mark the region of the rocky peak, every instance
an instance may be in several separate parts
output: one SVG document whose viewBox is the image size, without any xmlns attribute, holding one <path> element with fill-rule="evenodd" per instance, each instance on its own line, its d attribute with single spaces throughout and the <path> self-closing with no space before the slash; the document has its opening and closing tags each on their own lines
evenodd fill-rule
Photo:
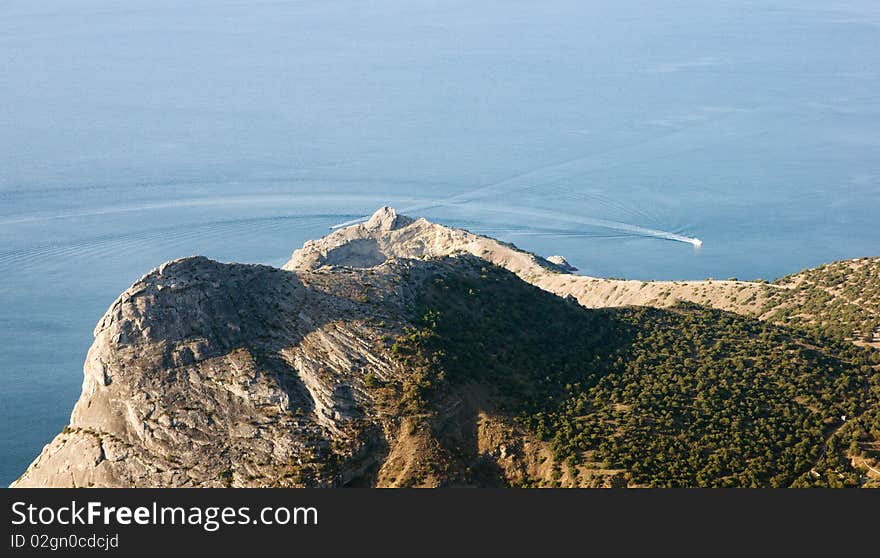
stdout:
<svg viewBox="0 0 880 558">
<path fill-rule="evenodd" d="M 326 266 L 364 268 L 378 266 L 391 259 L 430 259 L 452 257 L 468 254 L 508 269 L 528 281 L 548 273 L 556 274 L 568 271 L 566 267 L 555 264 L 533 254 L 520 250 L 512 245 L 464 230 L 433 223 L 422 218 L 416 219 L 398 214 L 395 209 L 385 206 L 377 210 L 366 223 L 338 229 L 323 238 L 307 242 L 302 248 L 295 251 L 284 269 L 291 270 L 313 270 Z"/>
<path fill-rule="evenodd" d="M 577 270 L 577 268 L 571 265 L 563 256 L 558 255 L 554 255 L 546 258 L 548 262 L 552 263 L 558 266 L 564 270 L 572 272 Z"/>
<path fill-rule="evenodd" d="M 389 206 L 383 206 L 376 211 L 364 225 L 364 227 L 370 230 L 378 230 L 387 231 L 400 229 L 412 223 L 413 219 L 398 214 L 395 209 Z"/>
</svg>

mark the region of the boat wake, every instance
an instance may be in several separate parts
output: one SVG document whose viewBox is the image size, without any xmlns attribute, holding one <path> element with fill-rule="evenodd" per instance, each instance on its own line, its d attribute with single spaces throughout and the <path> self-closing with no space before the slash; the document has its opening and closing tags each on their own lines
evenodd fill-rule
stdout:
<svg viewBox="0 0 880 558">
<path fill-rule="evenodd" d="M 608 229 L 634 236 L 654 238 L 690 244 L 698 249 L 702 247 L 703 243 L 701 239 L 676 233 L 618 221 L 583 216 L 552 211 L 482 203 L 472 203 L 467 203 L 468 207 L 490 212 L 495 212 L 543 219 L 549 222 L 566 222 L 578 225 Z M 413 206 L 402 208 L 399 213 L 405 214 L 437 208 L 463 204 L 463 202 L 456 203 L 446 200 L 430 204 Z M 330 226 L 333 230 L 346 227 L 366 221 L 370 216 L 363 216 Z"/>
</svg>

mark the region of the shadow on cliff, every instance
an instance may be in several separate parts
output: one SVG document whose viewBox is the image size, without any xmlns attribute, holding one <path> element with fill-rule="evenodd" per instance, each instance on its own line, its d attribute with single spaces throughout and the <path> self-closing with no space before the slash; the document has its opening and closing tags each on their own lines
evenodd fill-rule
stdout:
<svg viewBox="0 0 880 558">
<path fill-rule="evenodd" d="M 362 332 L 378 339 L 408 327 L 431 331 L 418 350 L 441 361 L 444 379 L 426 387 L 431 408 L 430 433 L 446 469 L 438 484 L 490 486 L 504 484 L 503 471 L 480 439 L 479 414 L 486 413 L 508 416 L 536 412 L 560 402 L 572 385 L 586 389 L 606 372 L 611 356 L 634 337 L 631 327 L 616 319 L 614 312 L 587 309 L 526 283 L 514 274 L 468 255 L 363 269 L 335 267 L 332 271 L 294 272 L 258 265 L 224 264 L 198 257 L 168 263 L 146 277 L 107 313 L 120 318 L 119 344 L 144 348 L 126 353 L 139 374 L 152 374 L 166 406 L 199 405 L 185 387 L 169 389 L 167 383 L 186 382 L 187 370 L 199 362 L 246 353 L 257 373 L 266 376 L 287 395 L 287 415 L 297 418 L 304 429 L 322 429 L 314 443 L 317 459 L 324 462 L 334 485 L 377 485 L 380 469 L 398 441 L 381 427 L 364 378 L 370 368 L 362 354 L 348 354 L 353 350 L 370 350 L 389 361 L 395 360 L 389 346 L 364 347 Z M 406 288 L 381 292 L 381 277 Z M 302 348 L 312 334 L 325 329 L 303 357 Z M 339 358 L 338 345 L 353 340 L 345 358 Z M 340 325 L 354 328 L 347 338 L 337 337 Z M 403 384 L 416 372 L 403 369 Z M 337 449 L 339 439 L 349 444 L 341 454 Z M 402 484 L 419 484 L 415 479 L 396 479 Z M 122 365 L 119 374 L 132 374 Z M 230 360 L 234 368 L 243 361 Z M 217 371 L 228 376 L 234 371 Z"/>
<path fill-rule="evenodd" d="M 443 484 L 487 486 L 504 485 L 509 481 L 498 461 L 499 452 L 492 448 L 486 432 L 481 432 L 480 422 L 488 416 L 500 417 L 502 422 L 513 423 L 516 416 L 551 411 L 569 396 L 572 390 L 586 390 L 611 371 L 614 358 L 633 344 L 637 331 L 632 324 L 619 318 L 616 310 L 588 310 L 575 302 L 544 291 L 520 279 L 517 275 L 472 256 L 461 256 L 432 263 L 418 293 L 410 320 L 421 333 L 412 336 L 415 348 L 425 362 L 439 362 L 439 369 L 429 376 L 427 389 L 432 433 L 449 463 Z"/>
</svg>

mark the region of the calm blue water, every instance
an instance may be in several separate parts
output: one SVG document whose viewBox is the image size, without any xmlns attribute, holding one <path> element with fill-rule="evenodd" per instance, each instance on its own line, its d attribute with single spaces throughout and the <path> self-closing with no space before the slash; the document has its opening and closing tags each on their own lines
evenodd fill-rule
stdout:
<svg viewBox="0 0 880 558">
<path fill-rule="evenodd" d="M 94 324 L 119 292 L 149 269 L 171 258 L 197 253 L 224 260 L 281 264 L 300 243 L 385 203 L 409 208 L 445 202 L 420 214 L 492 235 L 546 255 L 561 253 L 585 273 L 643 278 L 774 277 L 833 259 L 880 254 L 880 4 L 876 0 L 646 1 L 338 1 L 174 0 L 11 1 L 0 4 L 0 381 L 0 484 L 13 481 L 66 421 L 80 390 L 81 368 Z M 699 253 L 687 244 L 632 235 L 623 228 L 596 227 L 597 219 L 700 237 L 706 243 Z"/>
</svg>

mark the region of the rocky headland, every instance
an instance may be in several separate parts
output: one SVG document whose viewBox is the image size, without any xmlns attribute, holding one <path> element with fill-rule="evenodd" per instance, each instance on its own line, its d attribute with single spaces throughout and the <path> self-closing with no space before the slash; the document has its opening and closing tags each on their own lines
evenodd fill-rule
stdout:
<svg viewBox="0 0 880 558">
<path fill-rule="evenodd" d="M 880 264 L 875 257 L 839 262 L 775 281 L 661 281 L 615 280 L 578 275 L 562 256 L 543 258 L 494 239 L 399 214 L 385 206 L 365 221 L 304 244 L 281 269 L 258 265 L 225 264 L 197 256 L 168 262 L 143 276 L 115 300 L 98 324 L 84 367 L 83 390 L 67 425 L 12 486 L 26 487 L 151 486 L 199 487 L 252 486 L 512 486 L 870 485 L 877 482 L 880 381 L 876 345 L 880 328 Z M 673 452 L 659 461 L 636 447 L 658 436 L 671 438 L 650 452 Z M 687 444 L 705 446 L 693 454 Z"/>
</svg>

